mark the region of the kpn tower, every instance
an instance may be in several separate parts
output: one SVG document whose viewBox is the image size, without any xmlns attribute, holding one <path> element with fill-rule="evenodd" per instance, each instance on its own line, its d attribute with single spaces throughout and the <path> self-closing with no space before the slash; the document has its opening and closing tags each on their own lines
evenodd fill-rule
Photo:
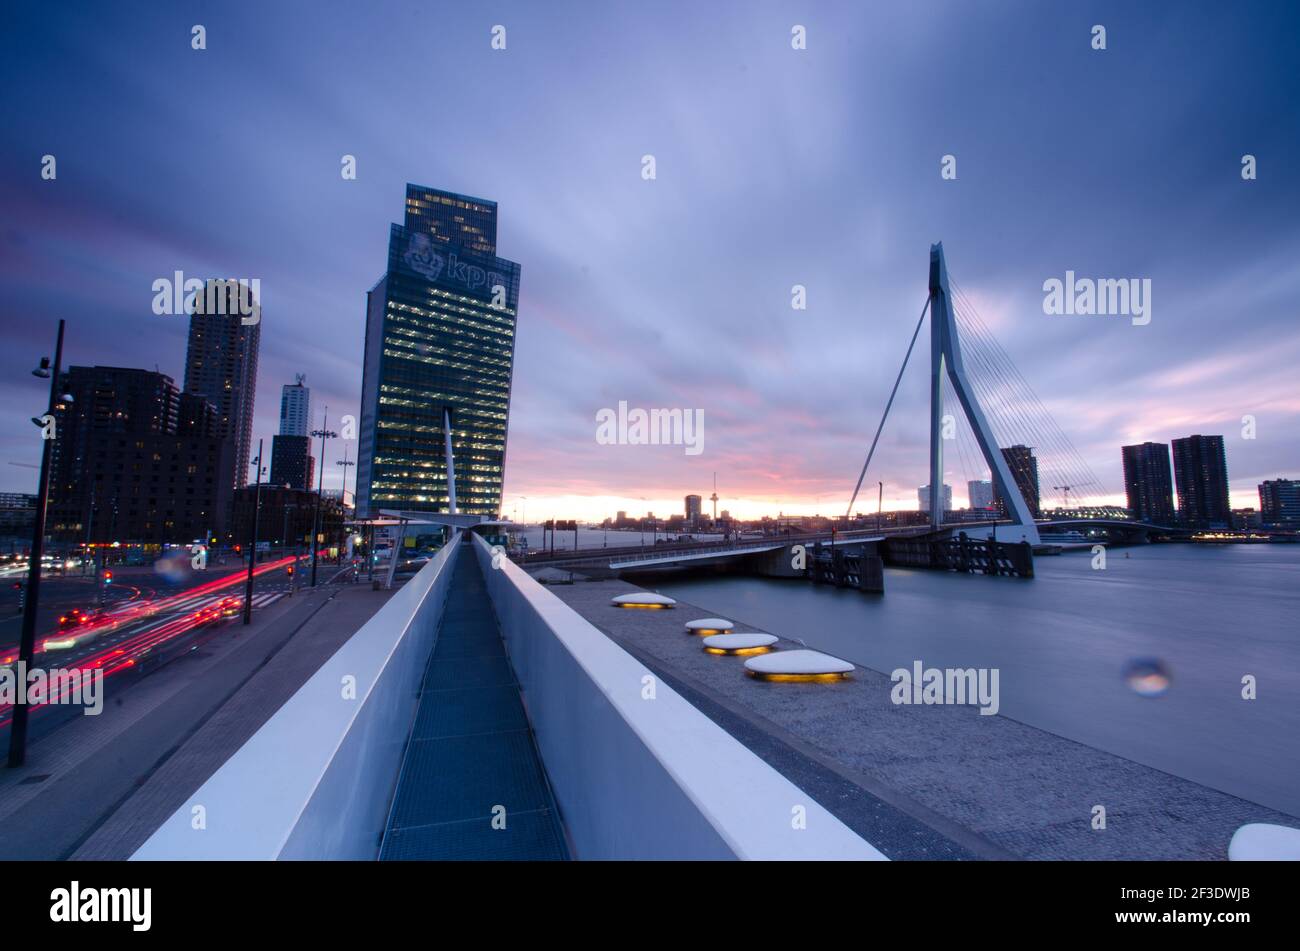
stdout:
<svg viewBox="0 0 1300 951">
<path fill-rule="evenodd" d="M 360 514 L 373 517 L 383 509 L 495 517 L 501 508 L 520 276 L 520 265 L 496 256 L 497 206 L 495 202 L 408 183 L 404 224 L 391 224 L 386 273 L 368 293 L 358 459 L 357 507 Z"/>
</svg>

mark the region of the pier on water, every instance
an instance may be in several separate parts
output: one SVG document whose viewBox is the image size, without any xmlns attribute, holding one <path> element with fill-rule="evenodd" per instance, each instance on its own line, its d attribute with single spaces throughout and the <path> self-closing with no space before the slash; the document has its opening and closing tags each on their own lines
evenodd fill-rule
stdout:
<svg viewBox="0 0 1300 951">
<path fill-rule="evenodd" d="M 1027 542 L 1008 543 L 984 538 L 973 538 L 962 532 L 955 535 L 951 534 L 890 538 L 883 545 L 885 561 L 892 567 L 927 568 L 988 575 L 1032 578 L 1034 574 L 1032 546 Z"/>
</svg>

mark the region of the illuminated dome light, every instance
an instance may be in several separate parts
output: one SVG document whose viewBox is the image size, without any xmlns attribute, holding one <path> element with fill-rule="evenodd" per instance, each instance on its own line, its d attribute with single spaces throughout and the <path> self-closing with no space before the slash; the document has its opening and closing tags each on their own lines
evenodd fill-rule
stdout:
<svg viewBox="0 0 1300 951">
<path fill-rule="evenodd" d="M 853 664 L 835 657 L 812 650 L 791 650 L 771 653 L 745 660 L 746 673 L 759 680 L 782 682 L 825 682 L 843 680 L 855 669 Z"/>
<path fill-rule="evenodd" d="M 731 633 L 706 636 L 702 642 L 704 651 L 711 654 L 724 655 L 740 655 L 761 654 L 770 652 L 778 639 L 772 635 L 753 633 Z"/>
<path fill-rule="evenodd" d="M 636 592 L 618 596 L 611 599 L 611 604 L 617 607 L 626 608 L 659 609 L 672 608 L 676 603 L 674 599 L 660 594 L 649 592 Z"/>
<path fill-rule="evenodd" d="M 1230 861 L 1300 861 L 1300 829 L 1273 824 L 1251 823 L 1242 826 L 1234 833 L 1228 847 L 1228 857 Z"/>
<path fill-rule="evenodd" d="M 734 626 L 733 622 L 722 618 L 710 617 L 686 622 L 685 627 L 688 634 L 705 636 L 726 634 L 731 632 Z"/>
</svg>

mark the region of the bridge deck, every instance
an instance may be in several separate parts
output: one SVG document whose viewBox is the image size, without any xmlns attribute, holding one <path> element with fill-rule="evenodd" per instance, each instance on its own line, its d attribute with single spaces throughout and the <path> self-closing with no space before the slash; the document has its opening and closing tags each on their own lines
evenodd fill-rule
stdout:
<svg viewBox="0 0 1300 951">
<path fill-rule="evenodd" d="M 558 813 L 522 703 L 519 686 L 507 655 L 479 566 L 467 545 L 457 555 L 445 609 L 426 675 L 381 850 L 380 860 L 560 860 L 568 857 Z M 504 806 L 505 829 L 493 829 L 493 809 Z"/>
</svg>

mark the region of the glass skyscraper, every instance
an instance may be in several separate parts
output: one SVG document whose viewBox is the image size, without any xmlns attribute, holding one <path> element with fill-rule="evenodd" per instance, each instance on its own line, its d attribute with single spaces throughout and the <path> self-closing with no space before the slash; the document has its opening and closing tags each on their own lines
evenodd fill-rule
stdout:
<svg viewBox="0 0 1300 951">
<path fill-rule="evenodd" d="M 458 513 L 496 517 L 501 508 L 520 273 L 519 264 L 496 257 L 497 203 L 408 183 L 404 225 L 391 224 L 387 272 L 368 294 L 356 496 L 358 513 L 375 516 L 381 508 L 449 513 L 450 495 L 445 458 L 446 418 L 449 414 Z"/>
</svg>

